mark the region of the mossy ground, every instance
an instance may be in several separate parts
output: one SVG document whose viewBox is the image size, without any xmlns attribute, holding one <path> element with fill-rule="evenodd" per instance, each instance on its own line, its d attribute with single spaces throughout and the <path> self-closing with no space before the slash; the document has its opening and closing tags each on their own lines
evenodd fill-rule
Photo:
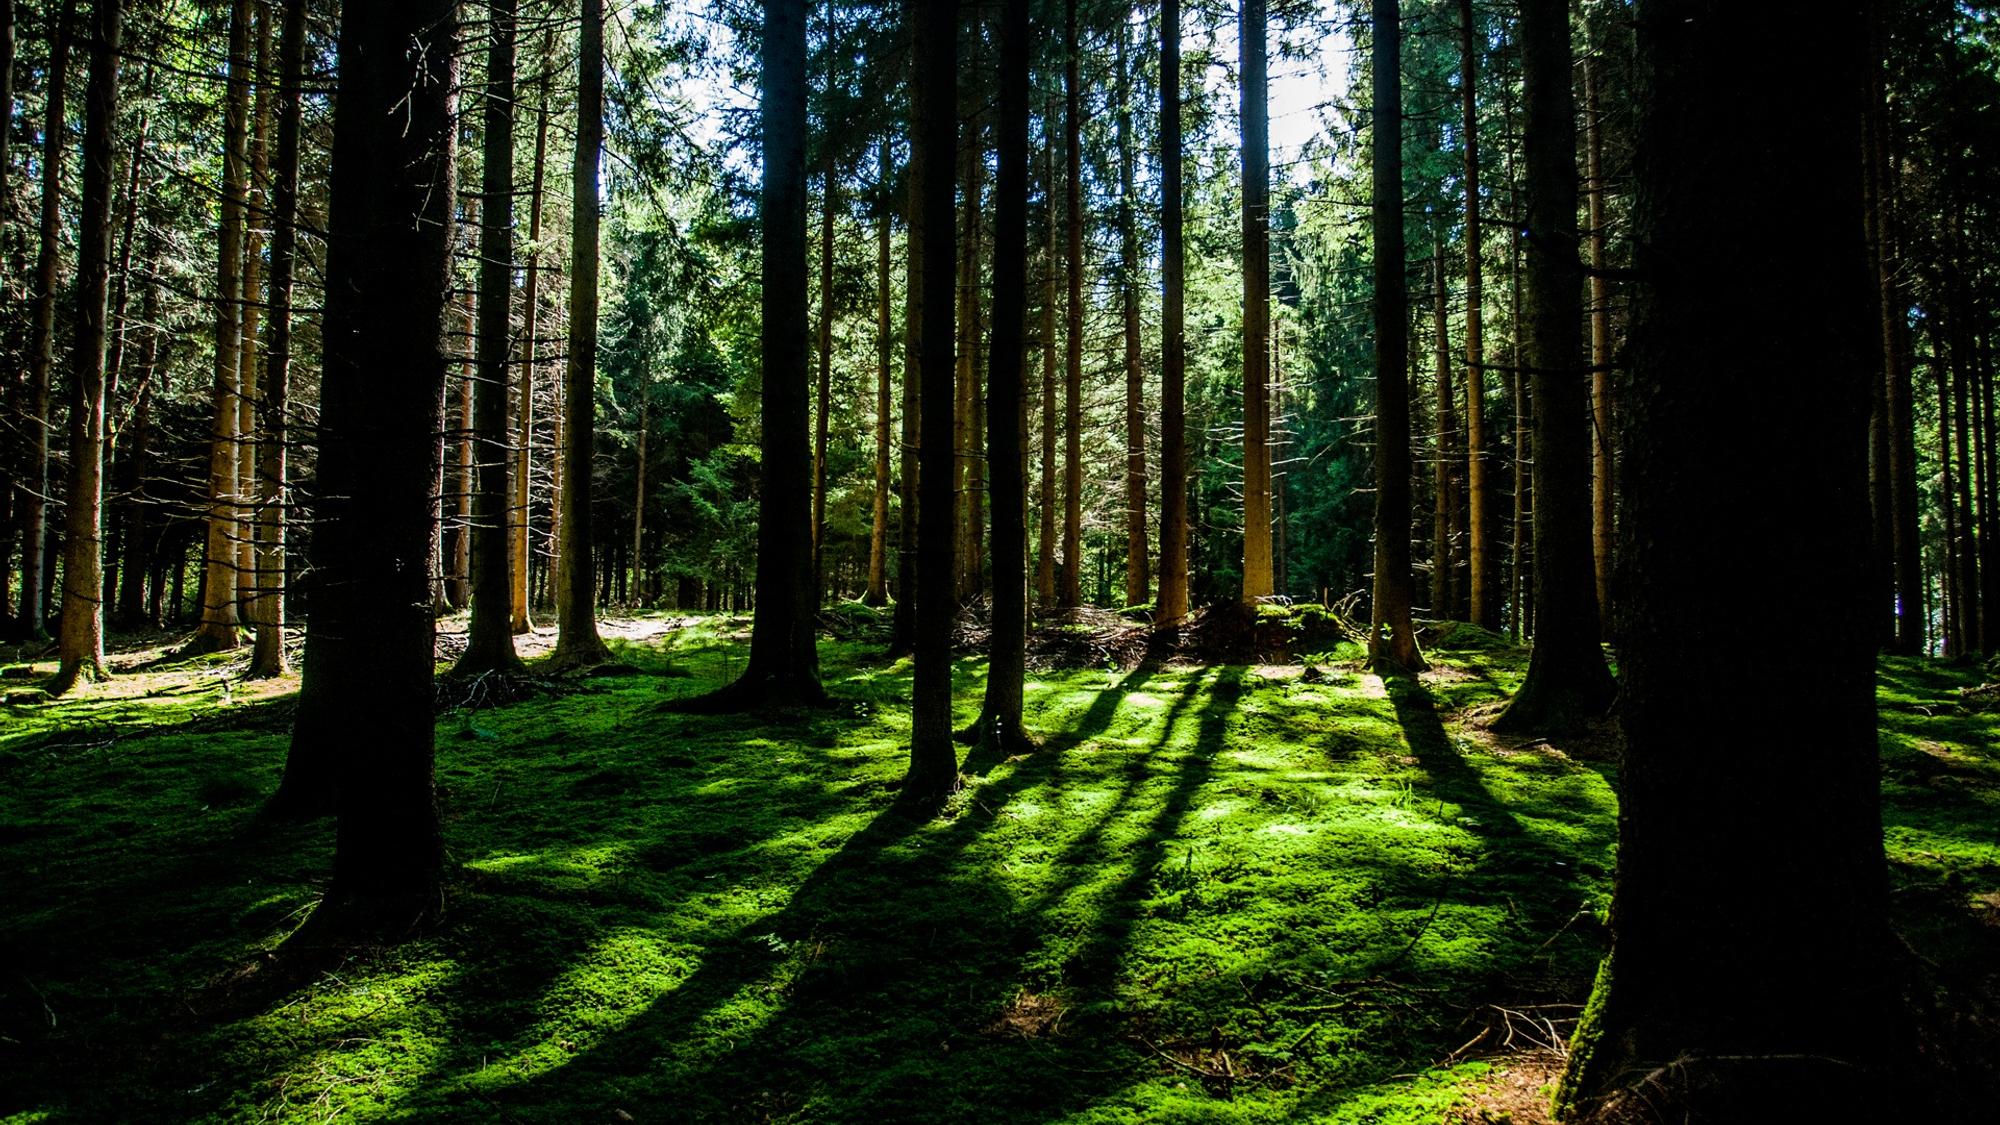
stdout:
<svg viewBox="0 0 2000 1125">
<path fill-rule="evenodd" d="M 310 911 L 330 865 L 331 825 L 265 826 L 255 813 L 282 768 L 292 681 L 246 685 L 229 657 L 158 667 L 62 702 L 0 711 L 0 1116 L 10 1120 L 1273 1121 L 1438 1122 L 1479 1094 L 1512 1016 L 1579 1002 L 1600 955 L 1615 833 L 1614 774 L 1583 747 L 1502 744 L 1457 722 L 1517 684 L 1525 654 L 1461 629 L 1422 681 L 1383 684 L 1344 649 L 1288 665 L 1178 666 L 1031 673 L 1028 713 L 1046 748 L 1006 761 L 972 753 L 966 789 L 941 816 L 914 822 L 889 813 L 907 750 L 909 669 L 860 639 L 822 647 L 835 710 L 742 718 L 667 714 L 661 702 L 718 685 L 743 666 L 742 618 L 638 623 L 615 648 L 637 673 L 581 680 L 566 692 L 439 718 L 438 778 L 454 872 L 444 924 L 398 949 L 360 953 L 298 987 L 248 1002 L 229 985 Z M 1888 832 L 1901 928 L 1923 956 L 1977 977 L 2000 916 L 2000 771 L 1992 716 L 1963 713 L 1955 695 L 1978 675 L 1925 662 L 1888 663 L 1882 689 Z M 975 718 L 981 665 L 960 663 L 960 722 Z"/>
</svg>

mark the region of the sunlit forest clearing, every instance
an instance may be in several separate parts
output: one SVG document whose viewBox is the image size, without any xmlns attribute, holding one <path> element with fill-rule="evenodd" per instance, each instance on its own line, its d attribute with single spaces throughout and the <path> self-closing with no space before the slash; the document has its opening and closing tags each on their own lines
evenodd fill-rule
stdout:
<svg viewBox="0 0 2000 1125">
<path fill-rule="evenodd" d="M 1213 665 L 1156 653 L 1137 664 L 1033 669 L 1027 702 L 1052 741 L 1033 755 L 969 754 L 964 788 L 932 818 L 893 813 L 908 740 L 909 664 L 878 659 L 886 622 L 856 613 L 822 656 L 839 707 L 741 719 L 664 714 L 660 703 L 724 684 L 743 665 L 747 617 L 672 614 L 606 621 L 619 663 L 613 674 L 543 683 L 532 697 L 502 702 L 440 687 L 438 793 L 456 874 L 435 932 L 271 988 L 267 958 L 316 901 L 331 842 L 324 830 L 262 823 L 256 809 L 281 772 L 296 680 L 244 683 L 241 656 L 159 661 L 157 645 L 113 658 L 142 693 L 11 712 L 4 752 L 8 1098 L 21 1120 L 373 1119 L 604 1120 L 1366 1121 L 1534 1121 L 1603 951 L 1616 811 L 1615 737 L 1605 728 L 1563 740 L 1499 739 L 1466 722 L 1519 684 L 1525 653 L 1467 624 L 1426 631 L 1433 672 L 1383 681 L 1346 641 L 1281 662 Z M 1892 658 L 1879 677 L 1893 920 L 1936 988 L 1989 996 L 2000 945 L 1999 716 L 1962 695 L 1976 673 Z M 962 722 L 983 663 L 958 661 Z"/>
<path fill-rule="evenodd" d="M 1990 240 L 2000 179 L 2000 6 L 1986 0 L 1239 0 L 47 0 L 0 8 L 0 1122 L 1319 1122 L 1418 1125 L 1991 1124 L 2000 1093 L 2000 291 Z"/>
</svg>

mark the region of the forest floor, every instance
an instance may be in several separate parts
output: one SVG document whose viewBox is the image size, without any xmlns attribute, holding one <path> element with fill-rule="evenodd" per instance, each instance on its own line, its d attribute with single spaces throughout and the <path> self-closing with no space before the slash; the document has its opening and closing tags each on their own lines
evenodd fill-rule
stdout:
<svg viewBox="0 0 2000 1125">
<path fill-rule="evenodd" d="M 1615 747 L 1607 733 L 1567 743 L 1497 741 L 1477 719 L 1519 681 L 1526 654 L 1468 626 L 1431 637 L 1435 672 L 1391 684 L 1361 670 L 1351 645 L 1260 664 L 1202 665 L 1161 657 L 1031 672 L 1027 712 L 1044 748 L 1012 759 L 970 752 L 965 790 L 931 820 L 889 814 L 907 754 L 909 663 L 884 661 L 868 627 L 822 645 L 823 673 L 839 705 L 824 711 L 713 718 L 663 712 L 662 703 L 720 684 L 743 667 L 747 618 L 670 614 L 607 621 L 620 673 L 558 682 L 492 707 L 462 684 L 441 688 L 437 774 L 453 871 L 443 923 L 395 949 L 367 950 L 274 995 L 233 987 L 309 913 L 329 871 L 332 825 L 267 825 L 257 811 L 281 772 L 296 679 L 245 682 L 241 653 L 173 661 L 159 636 L 120 645 L 117 679 L 53 704 L 32 690 L 46 663 L 0 683 L 0 1018 L 0 1121 L 233 1121 L 1338 1122 L 1536 1122 L 1605 939 L 1615 825 Z M 1985 710 L 1979 669 L 1891 659 L 1880 674 L 1886 822 L 1897 928 L 1952 1013 L 1926 1048 L 1945 1056 L 1987 1049 L 2000 997 L 2000 714 Z M 958 663 L 960 720 L 974 719 L 983 668 L 971 657 Z"/>
</svg>

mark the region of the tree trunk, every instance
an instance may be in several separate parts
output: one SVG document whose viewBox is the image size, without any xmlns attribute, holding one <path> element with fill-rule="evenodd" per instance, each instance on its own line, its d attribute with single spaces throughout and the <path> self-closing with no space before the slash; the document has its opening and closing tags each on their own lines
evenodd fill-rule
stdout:
<svg viewBox="0 0 2000 1125">
<path fill-rule="evenodd" d="M 1273 592 L 1271 529 L 1271 479 L 1269 381 L 1269 180 L 1266 0 L 1242 0 L 1239 37 L 1242 120 L 1242 215 L 1244 426 L 1243 477 L 1244 521 L 1242 601 L 1253 605 Z"/>
<path fill-rule="evenodd" d="M 30 478 L 23 489 L 21 593 L 15 631 L 22 640 L 35 641 L 46 638 L 45 596 L 52 578 L 47 562 L 47 499 L 51 491 L 50 475 L 51 385 L 55 339 L 55 309 L 60 267 L 63 148 L 67 132 L 66 90 L 75 0 L 65 0 L 53 23 L 45 105 L 41 195 L 27 393 Z"/>
<path fill-rule="evenodd" d="M 920 807 L 933 804 L 957 787 L 957 760 L 953 741 L 951 637 L 956 614 L 953 552 L 957 521 L 953 488 L 954 267 L 957 254 L 954 197 L 958 3 L 946 1 L 914 3 L 916 62 L 912 96 L 913 162 L 922 187 L 921 226 L 924 232 L 922 269 L 921 454 L 918 544 L 920 574 L 931 578 L 919 581 L 913 673 L 910 765 L 903 789 L 905 799 Z"/>
<path fill-rule="evenodd" d="M 103 563 L 102 520 L 107 306 L 112 250 L 113 203 L 123 0 L 93 0 L 84 129 L 74 370 L 71 383 L 69 465 L 66 510 L 63 605 L 61 617 L 58 674 L 50 686 L 51 694 L 62 695 L 77 683 L 98 680 L 106 675 L 103 651 Z"/>
<path fill-rule="evenodd" d="M 1480 153 L 1477 96 L 1478 59 L 1482 41 L 1471 0 L 1460 0 L 1462 133 L 1464 164 L 1466 265 L 1465 368 L 1466 401 L 1469 616 L 1473 622 L 1487 629 L 1498 629 L 1501 617 L 1501 599 L 1496 588 L 1497 562 L 1492 520 L 1493 506 L 1485 396 L 1486 382 L 1483 331 L 1483 235 L 1480 190 Z"/>
<path fill-rule="evenodd" d="M 1169 628 L 1178 627 L 1189 611 L 1187 461 L 1185 410 L 1185 256 L 1182 187 L 1181 58 L 1181 0 L 1162 0 L 1160 75 L 1160 149 L 1162 204 L 1162 286 L 1160 576 L 1156 623 Z"/>
<path fill-rule="evenodd" d="M 1895 593 L 1895 632 L 1892 650 L 1910 656 L 1926 649 L 1925 587 L 1920 520 L 1919 470 L 1916 453 L 1911 351 L 1906 311 L 1910 307 L 1903 288 L 1904 271 L 1899 255 L 1898 181 L 1885 109 L 1885 76 L 1886 30 L 1878 17 L 1870 22 L 1870 58 L 1867 68 L 1868 112 L 1878 121 L 1867 158 L 1873 166 L 1878 208 L 1876 219 L 1880 249 L 1877 283 L 1880 299 L 1889 502 L 1891 567 Z"/>
<path fill-rule="evenodd" d="M 1436 400 L 1436 444 L 1433 566 L 1431 589 L 1432 615 L 1447 620 L 1456 614 L 1457 518 L 1459 507 L 1456 470 L 1458 454 L 1454 446 L 1457 428 L 1448 325 L 1448 300 L 1443 249 L 1440 245 L 1433 260 L 1434 301 L 1433 330 L 1435 363 L 1434 376 Z"/>
<path fill-rule="evenodd" d="M 531 632 L 531 519 L 534 412 L 534 395 L 539 352 L 538 329 L 540 294 L 540 263 L 549 115 L 549 68 L 553 62 L 553 30 L 546 30 L 538 60 L 542 71 L 537 82 L 536 134 L 529 204 L 529 236 L 523 288 L 523 330 L 520 347 L 515 426 L 511 570 L 511 630 L 516 636 Z"/>
<path fill-rule="evenodd" d="M 813 487 L 811 513 L 813 591 L 815 608 L 822 604 L 826 595 L 823 557 L 827 482 L 827 453 L 831 404 L 833 297 L 833 261 L 835 246 L 835 171 L 830 151 L 822 170 L 818 321 L 815 347 L 818 372 L 813 447 Z"/>
<path fill-rule="evenodd" d="M 1022 730 L 1027 612 L 1026 536 L 1027 496 L 1025 361 L 1026 357 L 1027 222 L 1030 38 L 1027 0 L 1005 0 L 1001 10 L 995 211 L 992 357 L 990 367 L 987 459 L 993 491 L 993 584 L 988 676 L 979 733 L 988 746 L 1006 756 L 1022 748 L 1027 740 Z"/>
<path fill-rule="evenodd" d="M 1603 714 L 1616 690 L 1603 655 L 1592 562 L 1589 475 L 1591 445 L 1580 369 L 1583 280 L 1577 233 L 1576 126 L 1567 4 L 1557 0 L 1524 0 L 1521 27 L 1526 116 L 1523 135 L 1526 187 L 1525 360 L 1533 406 L 1534 575 L 1536 615 L 1529 671 L 1524 682 L 1495 724 L 1497 730 L 1552 732 Z"/>
<path fill-rule="evenodd" d="M 14 118 L 14 70 L 16 47 L 16 12 L 14 0 L 0 0 L 0 121 L 11 123 Z M 11 155 L 9 151 L 12 127 L 0 130 L 0 199 L 9 201 L 8 207 L 0 207 L 0 230 L 4 230 L 6 224 L 11 218 Z M 4 603 L 9 589 L 5 581 L 6 553 L 0 550 L 0 603 Z M 0 615 L 4 614 L 4 605 L 0 605 Z"/>
<path fill-rule="evenodd" d="M 1602 1120 L 1772 1121 L 1928 1119 L 1921 1107 L 1885 1089 L 1917 1066 L 1897 1013 L 1879 805 L 1872 615 L 1865 593 L 1867 363 L 1872 348 L 1856 167 L 1853 9 L 1817 9 L 1802 23 L 1793 11 L 1704 0 L 1647 0 L 1638 7 L 1639 105 L 1634 240 L 1644 281 L 1633 293 L 1631 397 L 1620 407 L 1626 482 L 1620 549 L 1621 722 L 1625 730 L 1612 950 L 1576 1038 L 1557 1103 L 1565 1120 L 1615 1101 Z M 1741 681 L 1716 673 L 1715 654 L 1758 652 L 1773 620 L 1788 622 L 1787 659 L 1759 667 L 1759 700 L 1744 700 Z M 1757 612 L 1745 612 L 1747 576 L 1784 576 L 1757 584 Z M 1768 698 L 1812 699 L 1808 708 L 1762 706 Z M 1771 496 L 1786 496 L 1787 519 L 1771 519 Z"/>
<path fill-rule="evenodd" d="M 1061 566 L 1057 606 L 1072 609 L 1081 604 L 1081 496 L 1083 484 L 1081 465 L 1081 395 L 1084 315 L 1082 289 L 1084 264 L 1081 164 L 1080 46 L 1077 25 L 1077 0 L 1065 0 L 1064 64 L 1066 173 L 1064 186 L 1067 245 L 1065 261 L 1067 284 L 1066 331 L 1067 346 L 1064 391 L 1064 499 Z"/>
<path fill-rule="evenodd" d="M 238 617 L 246 623 L 254 623 L 261 585 L 257 567 L 257 528 L 261 516 L 257 503 L 259 353 L 264 298 L 262 292 L 263 226 L 268 220 L 268 142 L 271 126 L 270 68 L 272 63 L 271 9 L 264 3 L 253 4 L 255 23 L 249 78 L 254 85 L 254 98 L 247 125 L 244 227 L 243 233 L 241 326 L 238 352 L 237 487 L 239 517 L 236 528 Z"/>
<path fill-rule="evenodd" d="M 570 279 L 570 332 L 564 396 L 562 511 L 556 602 L 559 638 L 550 662 L 556 669 L 588 666 L 609 659 L 609 650 L 597 633 L 593 584 L 591 487 L 595 432 L 595 382 L 598 344 L 600 195 L 598 169 L 603 142 L 604 0 L 580 0 L 578 116 L 572 175 L 572 255 Z M 803 259 L 787 266 L 803 272 Z M 768 565 L 773 557 L 767 554 L 761 560 Z"/>
<path fill-rule="evenodd" d="M 885 135 L 878 144 L 877 293 L 877 377 L 875 401 L 875 448 L 868 581 L 864 603 L 876 607 L 887 605 L 887 542 L 891 464 L 892 321 L 891 316 L 891 209 L 886 191 L 891 172 L 890 142 Z"/>
<path fill-rule="evenodd" d="M 251 0 L 233 0 L 228 49 L 228 74 L 223 127 L 224 157 L 220 201 L 212 405 L 214 422 L 211 438 L 207 524 L 207 552 L 201 621 L 187 651 L 195 653 L 232 649 L 239 644 L 237 608 L 240 528 L 239 459 L 242 455 L 240 361 L 243 301 L 243 250 L 249 98 L 249 49 L 252 15 Z"/>
<path fill-rule="evenodd" d="M 1052 97 L 1046 106 L 1043 158 L 1046 239 L 1044 258 L 1041 321 L 1042 349 L 1040 484 L 1040 512 L 1036 575 L 1037 603 L 1045 608 L 1057 604 L 1056 556 L 1058 491 L 1057 484 L 1057 317 L 1059 300 L 1057 282 L 1061 259 L 1057 239 L 1057 188 L 1056 162 L 1058 114 Z"/>
<path fill-rule="evenodd" d="M 463 448 L 477 451 L 462 487 L 469 491 L 470 521 L 460 536 L 470 544 L 470 613 L 466 648 L 453 668 L 453 675 L 465 676 L 520 666 L 513 646 L 508 474 L 509 442 L 508 400 L 512 349 L 510 337 L 516 250 L 514 244 L 514 151 L 517 0 L 490 0 L 483 119 L 477 321 L 473 343 L 477 376 L 472 385 L 471 430 Z"/>
<path fill-rule="evenodd" d="M 1129 39 L 1130 7 L 1120 22 L 1117 47 L 1117 132 L 1119 155 L 1120 196 L 1118 220 L 1121 237 L 1121 269 L 1119 278 L 1123 331 L 1125 386 L 1125 459 L 1126 573 L 1124 606 L 1144 604 L 1150 597 L 1147 518 L 1146 439 L 1140 312 L 1138 290 L 1143 264 L 1140 258 L 1134 194 L 1135 153 L 1133 144 Z"/>
<path fill-rule="evenodd" d="M 1399 0 L 1373 0 L 1373 136 L 1372 140 L 1375 368 L 1377 377 L 1374 468 L 1376 480 L 1374 579 L 1369 638 L 1369 662 L 1379 670 L 1413 672 L 1426 668 L 1411 621 L 1414 582 L 1410 567 L 1411 513 L 1410 410 L 1408 379 L 1408 305 L 1402 189 L 1401 33 Z"/>
<path fill-rule="evenodd" d="M 638 435 L 635 464 L 634 513 L 630 564 L 631 568 L 631 600 L 627 604 L 640 605 L 645 599 L 645 578 L 643 565 L 644 511 L 647 495 L 647 482 L 646 478 L 649 419 L 650 369 L 642 367 L 642 381 L 639 393 Z"/>
<path fill-rule="evenodd" d="M 923 163 L 912 155 L 907 168 L 905 188 L 906 254 L 904 360 L 900 431 L 901 445 L 896 599 L 889 648 L 890 654 L 899 656 L 913 651 L 916 635 L 917 596 L 921 586 L 918 546 L 920 493 L 920 424 L 925 242 Z"/>
<path fill-rule="evenodd" d="M 292 306 L 297 256 L 297 219 L 302 113 L 301 79 L 305 44 L 305 0 L 285 0 L 278 52 L 278 112 L 272 206 L 269 345 L 259 403 L 260 410 L 258 558 L 259 598 L 253 605 L 256 627 L 251 666 L 252 676 L 278 676 L 288 671 L 284 640 L 287 555 L 288 419 L 293 322 Z"/>
<path fill-rule="evenodd" d="M 429 497 L 447 363 L 450 239 L 454 193 L 457 4 L 452 0 L 411 0 L 397 5 L 347 4 L 341 17 L 331 172 L 317 498 L 312 539 L 313 585 L 303 684 L 286 777 L 310 766 L 312 783 L 333 788 L 338 817 L 333 876 L 324 900 L 290 943 L 308 945 L 400 939 L 438 910 L 443 852 L 433 776 L 433 625 L 424 560 L 430 525 Z"/>
<path fill-rule="evenodd" d="M 984 154 L 982 117 L 984 90 L 977 85 L 979 61 L 976 53 L 970 72 L 974 80 L 973 105 L 967 112 L 960 149 L 963 202 L 963 236 L 959 244 L 956 378 L 954 423 L 956 491 L 960 497 L 956 587 L 961 603 L 977 596 L 981 582 L 981 533 L 983 480 L 978 418 L 984 353 L 980 306 Z M 973 40 L 976 52 L 979 41 L 978 17 L 975 10 Z"/>
<path fill-rule="evenodd" d="M 1600 623 L 1608 623 L 1613 615 L 1615 457 L 1613 444 L 1614 414 L 1610 296 L 1607 276 L 1605 182 L 1602 166 L 1602 135 L 1599 64 L 1594 53 L 1586 53 L 1584 64 L 1585 109 L 1590 263 L 1592 270 L 1589 280 L 1591 360 L 1593 562 Z"/>
</svg>

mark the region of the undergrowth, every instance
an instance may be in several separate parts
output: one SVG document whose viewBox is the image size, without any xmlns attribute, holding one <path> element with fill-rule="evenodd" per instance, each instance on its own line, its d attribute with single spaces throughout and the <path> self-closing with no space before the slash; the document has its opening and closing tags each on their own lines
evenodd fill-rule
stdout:
<svg viewBox="0 0 2000 1125">
<path fill-rule="evenodd" d="M 1602 952 L 1615 832 L 1614 772 L 1605 755 L 1496 742 L 1458 719 L 1518 684 L 1525 654 L 1470 628 L 1436 639 L 1433 675 L 1385 685 L 1347 645 L 1288 664 L 1033 671 L 1027 714 L 1045 749 L 1005 761 L 973 753 L 963 793 L 934 820 L 887 815 L 907 756 L 909 666 L 856 639 L 826 643 L 821 660 L 836 709 L 743 718 L 668 714 L 661 703 L 718 686 L 743 668 L 742 620 L 717 616 L 617 649 L 628 670 L 439 717 L 436 770 L 454 871 L 444 924 L 397 949 L 362 952 L 300 987 L 244 1005 L 227 986 L 293 929 L 314 904 L 330 864 L 331 825 L 267 826 L 256 813 L 282 769 L 290 682 L 250 690 L 213 659 L 146 672 L 158 682 L 4 711 L 0 734 L 0 1113 L 6 1120 L 1043 1121 L 1437 1122 L 1489 1073 L 1486 1013 L 1580 1004 Z M 1962 712 L 1955 694 L 1977 677 L 1930 663 L 1890 662 L 1882 687 L 1888 829 L 1901 927 L 1914 947 L 1946 968 L 1989 957 L 2000 873 L 1993 716 Z M 960 723 L 975 718 L 982 666 L 959 663 Z"/>
</svg>

